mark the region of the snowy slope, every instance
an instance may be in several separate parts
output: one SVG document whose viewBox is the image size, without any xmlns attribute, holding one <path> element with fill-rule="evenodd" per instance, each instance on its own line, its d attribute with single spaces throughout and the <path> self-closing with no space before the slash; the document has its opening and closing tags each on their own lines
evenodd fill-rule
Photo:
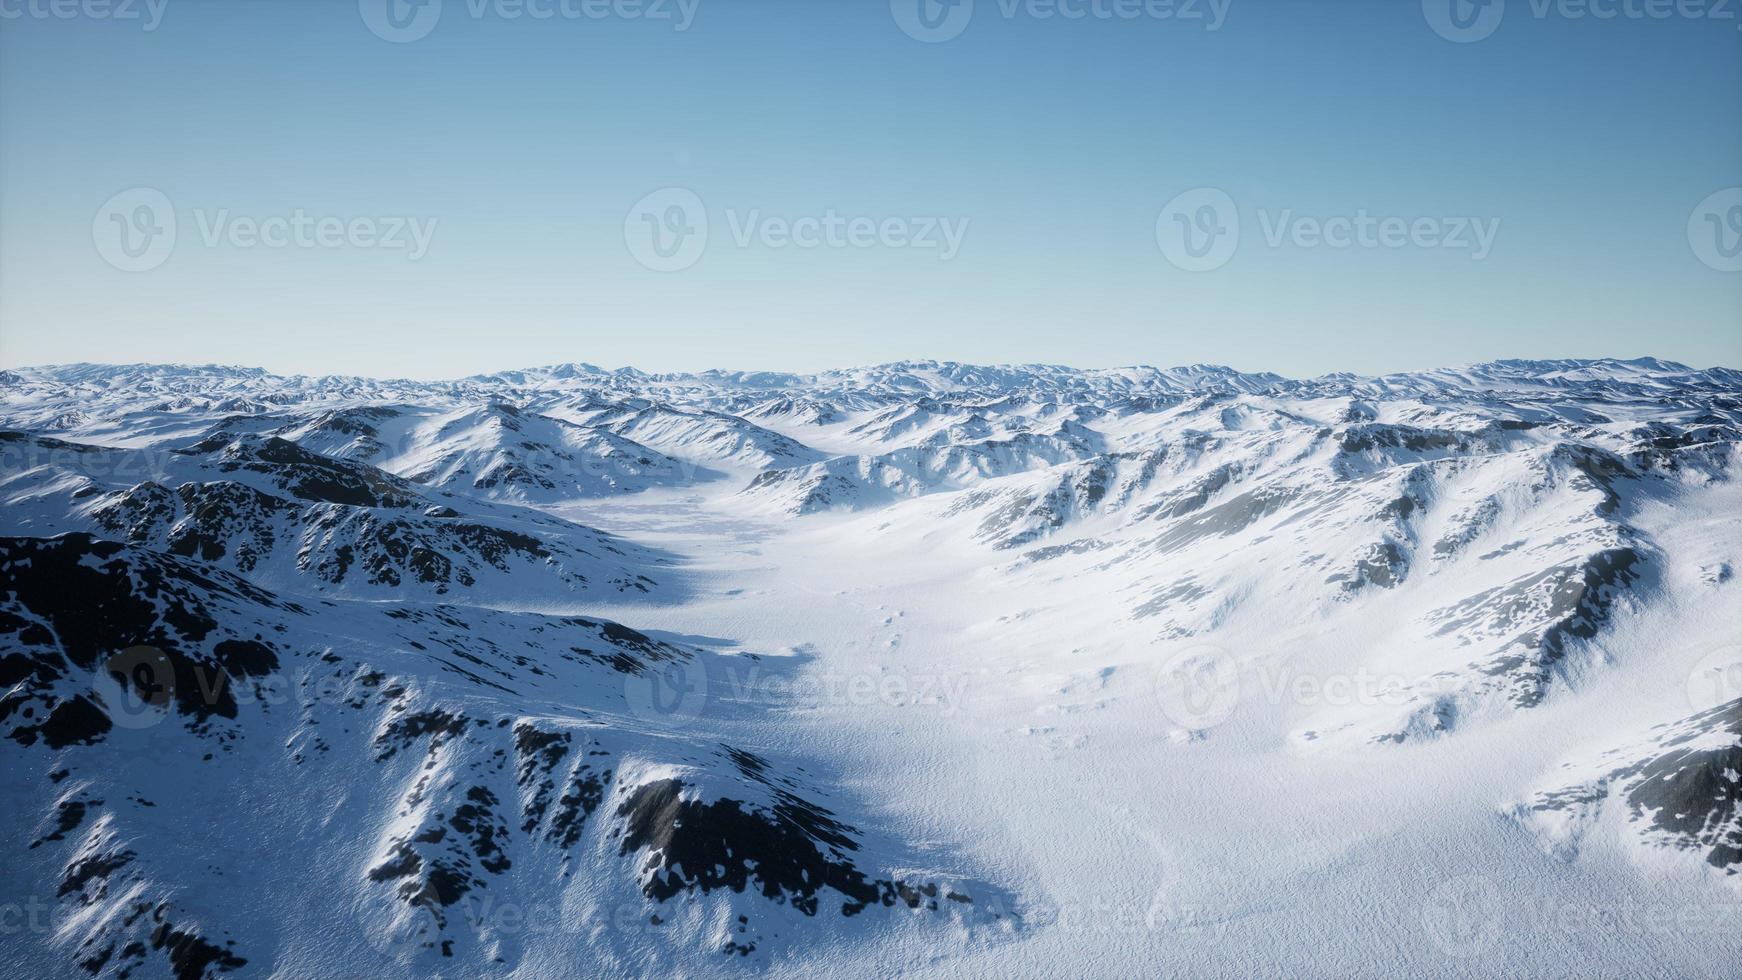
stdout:
<svg viewBox="0 0 1742 980">
<path fill-rule="evenodd" d="M 588 528 L 531 511 L 430 491 L 366 465 L 308 452 L 297 444 L 269 436 L 214 437 L 169 450 L 113 449 L 13 432 L 0 432 L 0 455 L 7 463 L 0 475 L 0 531 L 45 536 L 77 530 L 202 560 L 272 586 L 395 597 L 463 592 L 472 597 L 567 600 L 587 594 L 657 594 L 668 556 Z"/>
<path fill-rule="evenodd" d="M 1742 950 L 1732 916 L 1742 902 L 1742 645 L 1742 373 L 1645 359 L 1499 362 L 1401 375 L 1294 380 L 1212 366 L 1103 369 L 917 361 L 804 375 L 746 371 L 657 374 L 574 363 L 439 382 L 272 375 L 256 369 L 149 365 L 18 368 L 0 375 L 0 715 L 8 813 L 6 887 L 27 927 L 0 931 L 0 959 L 36 976 L 737 974 L 1216 975 L 1729 974 Z M 1647 910 L 1656 926 L 1609 929 L 1617 909 Z"/>
</svg>

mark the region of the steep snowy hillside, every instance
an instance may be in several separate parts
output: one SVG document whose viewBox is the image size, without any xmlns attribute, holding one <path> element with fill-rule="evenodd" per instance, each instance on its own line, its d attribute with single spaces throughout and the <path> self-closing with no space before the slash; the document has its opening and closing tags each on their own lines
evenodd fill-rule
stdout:
<svg viewBox="0 0 1742 980">
<path fill-rule="evenodd" d="M 0 374 L 0 725 L 7 814 L 0 958 L 16 975 L 125 977 L 726 974 L 1235 975 L 1308 964 L 1340 975 L 1585 973 L 1720 976 L 1734 972 L 1742 878 L 1742 372 L 1642 360 L 1509 361 L 1402 375 L 1294 380 L 1212 366 L 1099 370 L 918 361 L 831 372 L 654 374 L 575 363 L 436 382 L 272 375 L 255 369 L 148 365 L 21 368 Z M 1656 926 L 1612 928 L 1618 909 L 1642 910 Z"/>
<path fill-rule="evenodd" d="M 526 411 L 504 402 L 431 413 L 406 412 L 397 416 L 387 443 L 368 444 L 374 464 L 424 485 L 474 492 L 493 498 L 546 503 L 695 482 L 708 474 L 601 428 L 585 427 Z M 305 446 L 327 434 L 318 422 L 303 430 L 285 434 Z M 338 447 L 341 453 L 355 444 L 347 441 Z M 379 429 L 369 435 L 382 438 Z"/>
<path fill-rule="evenodd" d="M 620 966 L 714 944 L 743 955 L 792 942 L 808 916 L 858 916 L 872 932 L 883 924 L 866 909 L 897 907 L 963 924 L 974 920 L 971 885 L 896 877 L 879 864 L 897 855 L 865 851 L 860 832 L 817 803 L 803 769 L 780 765 L 752 751 L 647 724 L 636 679 L 674 664 L 695 664 L 697 653 L 602 619 L 501 614 L 448 606 L 293 601 L 183 558 L 70 535 L 49 539 L 0 538 L 0 564 L 13 588 L 0 612 L 8 634 L 6 737 L 52 766 L 12 799 L 29 839 L 30 862 L 78 917 L 56 940 L 87 971 L 126 970 L 160 958 L 182 975 L 229 971 L 266 955 L 276 971 L 325 975 L 341 968 L 279 922 L 382 940 L 383 967 L 561 970 L 561 951 L 530 946 L 515 928 L 488 919 L 489 902 L 574 904 L 611 914 L 645 903 L 644 928 L 613 937 L 590 954 Z M 288 785 L 315 807 L 253 810 Z M 229 814 L 221 828 L 190 836 L 188 819 L 196 812 Z M 314 917 L 301 907 L 311 887 L 331 899 Z M 233 921 L 215 912 L 251 906 L 249 921 Z"/>
<path fill-rule="evenodd" d="M 625 592 L 656 595 L 668 556 L 594 530 L 544 515 L 450 494 L 434 493 L 366 465 L 313 453 L 277 437 L 221 435 L 173 449 L 113 449 L 0 430 L 0 532 L 48 536 L 75 529 L 216 564 L 267 585 L 391 597 L 463 593 L 473 600 L 556 599 Z"/>
</svg>

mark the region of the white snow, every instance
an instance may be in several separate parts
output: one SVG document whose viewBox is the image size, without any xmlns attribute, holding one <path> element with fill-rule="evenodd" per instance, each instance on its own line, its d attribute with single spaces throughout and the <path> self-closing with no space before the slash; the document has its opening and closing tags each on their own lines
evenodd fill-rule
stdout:
<svg viewBox="0 0 1742 980">
<path fill-rule="evenodd" d="M 299 601 L 334 599 L 316 635 L 347 659 L 339 688 L 265 710 L 245 704 L 246 752 L 193 779 L 171 726 L 159 726 L 128 763 L 122 739 L 55 752 L 7 743 L 7 895 L 52 895 L 76 844 L 95 854 L 130 846 L 181 917 L 229 937 L 260 975 L 701 975 L 1152 976 L 1729 976 L 1742 960 L 1742 874 L 1627 811 L 1616 769 L 1655 758 L 1684 724 L 1691 748 L 1722 751 L 1731 736 L 1697 715 L 1739 698 L 1742 589 L 1728 571 L 1742 563 L 1742 373 L 1647 361 L 1508 362 L 1402 376 L 1294 381 L 1212 367 L 1101 370 L 915 362 L 820 374 L 657 375 L 572 364 L 433 384 L 146 366 L 21 369 L 0 391 L 0 428 L 113 448 L 99 458 L 136 460 L 169 488 L 216 478 L 205 456 L 166 455 L 212 434 L 275 436 L 410 480 L 429 503 L 586 552 L 589 579 L 650 575 L 656 588 L 553 587 L 540 561 L 434 597 L 315 581 L 287 556 L 239 573 Z M 802 912 L 748 890 L 649 899 L 646 854 L 621 855 L 612 821 L 637 788 L 677 778 L 686 798 L 774 806 L 777 790 L 720 764 L 722 745 L 752 752 L 860 835 L 854 862 L 872 878 L 935 882 L 977 897 L 959 908 Z M 520 832 L 535 791 L 508 772 L 486 778 L 492 741 L 368 762 L 396 713 L 359 730 L 339 703 L 363 692 L 352 660 L 406 684 L 408 703 L 565 731 L 613 758 L 616 775 L 577 846 L 561 852 Z M 475 778 L 496 789 L 512 864 L 441 923 L 368 878 L 405 842 L 444 823 Z M 18 438 L 0 444 L 0 530 L 21 538 L 102 529 L 92 503 L 140 482 Z M 545 615 L 615 620 L 696 654 L 669 673 L 632 677 L 549 654 Z M 505 648 L 475 665 L 503 689 L 474 687 L 406 641 L 444 627 L 382 627 L 382 606 L 429 610 L 433 600 Z M 60 972 L 127 902 L 118 894 L 69 912 L 50 933 L 0 930 L 0 960 Z M 549 486 L 509 494 L 474 483 L 480 472 L 535 457 Z M 101 791 L 106 803 L 63 841 L 40 844 L 60 800 Z M 382 407 L 376 451 L 322 421 L 358 407 Z M 723 955 L 742 914 L 760 939 L 750 955 Z M 300 510 L 273 525 L 317 553 Z M 82 760 L 66 785 L 43 778 L 63 758 Z M 123 806 L 128 788 L 156 797 L 154 812 Z M 284 494 L 273 474 L 243 474 L 249 487 Z M 1716 829 L 1742 841 L 1742 817 L 1730 808 Z M 451 940 L 451 959 L 422 948 L 419 937 Z M 691 696 L 661 702 L 674 675 Z M 1572 790 L 1577 806 L 1539 805 Z"/>
</svg>

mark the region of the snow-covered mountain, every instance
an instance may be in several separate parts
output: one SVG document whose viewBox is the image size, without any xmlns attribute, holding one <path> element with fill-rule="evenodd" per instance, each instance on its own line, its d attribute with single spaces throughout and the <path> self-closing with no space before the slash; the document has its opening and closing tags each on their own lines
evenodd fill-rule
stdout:
<svg viewBox="0 0 1742 980">
<path fill-rule="evenodd" d="M 657 374 L 576 363 L 437 382 L 273 375 L 255 369 L 148 365 L 17 368 L 0 375 L 0 729 L 6 738 L 7 888 L 26 927 L 0 930 L 0 959 L 31 975 L 518 975 L 741 972 L 1226 973 L 1301 961 L 1286 936 L 1309 935 L 1341 972 L 1730 972 L 1736 934 L 1569 932 L 1516 911 L 1689 903 L 1705 910 L 1742 905 L 1742 372 L 1645 359 L 1500 362 L 1401 375 L 1295 380 L 1213 366 L 1098 370 L 917 361 L 830 372 Z"/>
</svg>

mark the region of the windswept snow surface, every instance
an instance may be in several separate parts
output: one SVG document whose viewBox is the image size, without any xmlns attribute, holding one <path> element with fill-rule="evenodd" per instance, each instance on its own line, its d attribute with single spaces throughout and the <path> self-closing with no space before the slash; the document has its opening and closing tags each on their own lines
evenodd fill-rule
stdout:
<svg viewBox="0 0 1742 980">
<path fill-rule="evenodd" d="M 1646 359 L 1500 362 L 1405 375 L 1294 380 L 1212 366 L 1102 370 L 909 362 L 807 375 L 744 371 L 665 375 L 571 364 L 439 382 L 293 377 L 225 367 L 71 365 L 0 372 L 0 753 L 5 772 L 0 958 L 10 976 L 842 975 L 1029 976 L 1735 976 L 1742 937 L 1742 373 Z"/>
</svg>

